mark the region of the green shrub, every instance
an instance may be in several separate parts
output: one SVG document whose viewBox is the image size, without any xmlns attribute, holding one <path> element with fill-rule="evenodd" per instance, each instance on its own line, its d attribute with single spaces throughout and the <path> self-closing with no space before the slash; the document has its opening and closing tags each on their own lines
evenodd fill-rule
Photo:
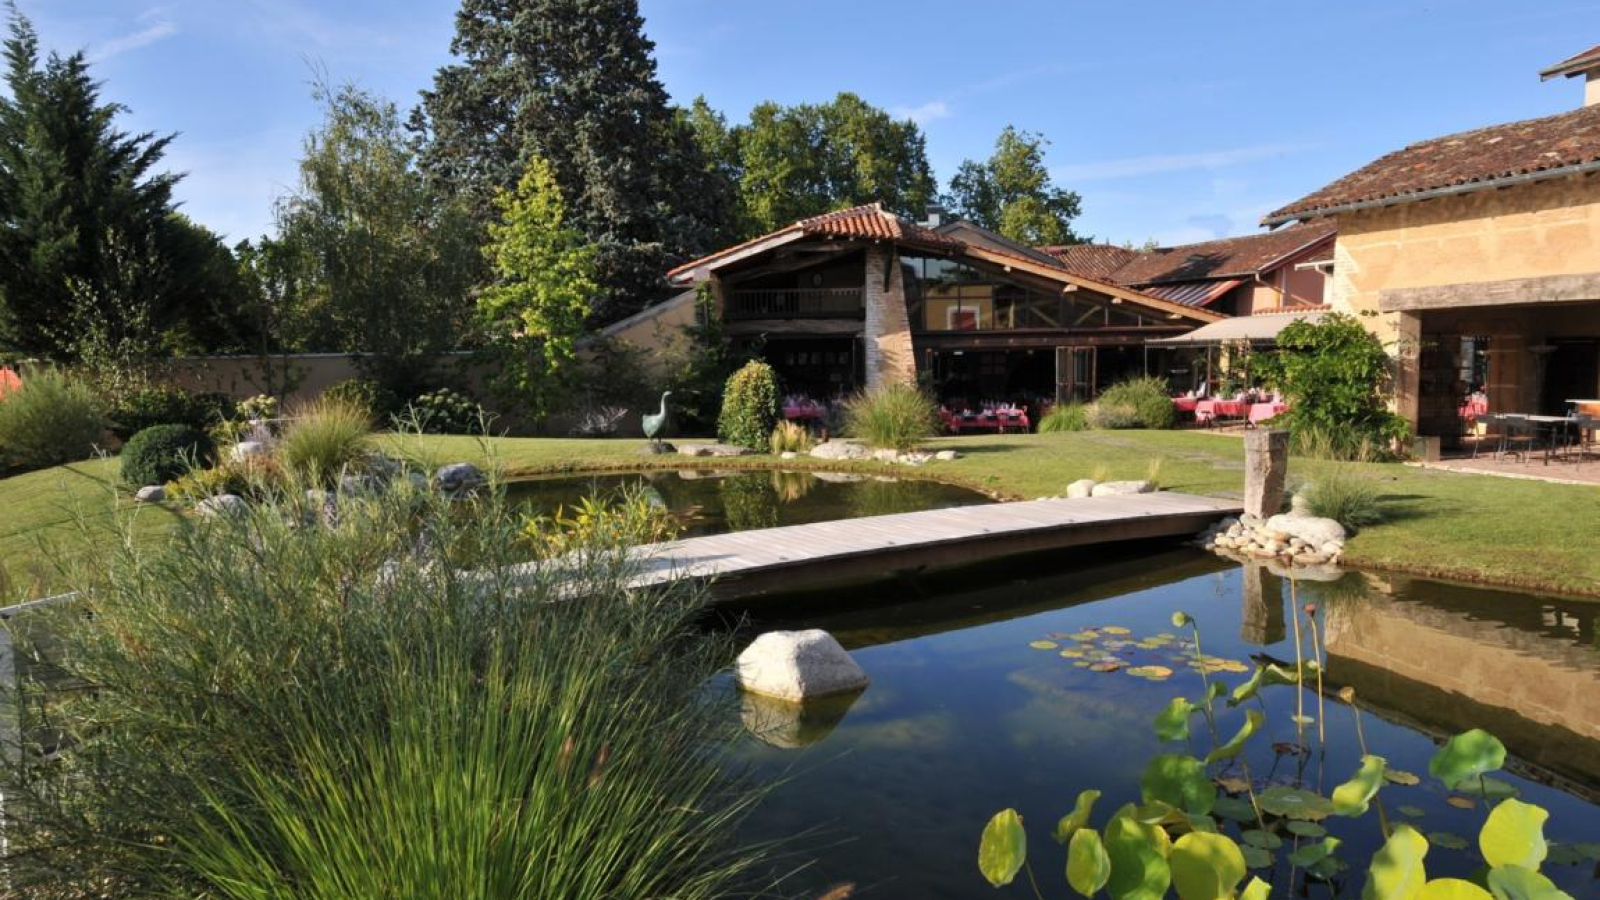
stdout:
<svg viewBox="0 0 1600 900">
<path fill-rule="evenodd" d="M 374 421 L 384 421 L 402 408 L 402 404 L 394 393 L 375 380 L 367 378 L 357 378 L 334 383 L 324 391 L 322 396 L 335 401 L 346 402 L 365 410 Z"/>
<path fill-rule="evenodd" d="M 772 454 L 777 455 L 787 452 L 803 453 L 808 451 L 815 445 L 810 432 L 803 426 L 793 422 L 783 421 L 776 426 L 770 436 L 769 444 Z"/>
<path fill-rule="evenodd" d="M 719 752 L 739 736 L 729 696 L 704 689 L 731 656 L 726 640 L 701 629 L 702 591 L 686 581 L 644 593 L 628 589 L 640 566 L 621 544 L 593 543 L 577 568 L 545 564 L 512 578 L 496 576 L 529 559 L 522 513 L 488 491 L 465 514 L 444 497 L 400 494 L 341 506 L 339 518 L 308 528 L 300 505 L 259 505 L 243 517 L 189 522 L 167 543 L 133 548 L 117 541 L 91 581 L 95 616 L 63 608 L 46 613 L 68 681 L 96 686 L 52 707 L 49 730 L 29 716 L 20 734 L 93 734 L 54 762 L 29 746 L 7 795 L 8 889 L 48 888 L 63 895 L 367 900 L 396 897 L 516 900 L 669 897 L 694 900 L 743 895 L 755 857 L 739 848 L 736 828 L 755 796 L 732 779 Z M 46 695 L 33 694 L 28 710 L 44 710 Z M 461 577 L 464 564 L 484 577 Z"/>
<path fill-rule="evenodd" d="M 279 461 L 287 473 L 315 484 L 330 486 L 349 468 L 363 458 L 371 443 L 372 423 L 366 410 L 347 402 L 323 398 L 298 412 L 287 425 L 278 443 L 277 452 Z"/>
<path fill-rule="evenodd" d="M 1068 403 L 1056 405 L 1040 419 L 1037 430 L 1041 433 L 1055 433 L 1081 431 L 1089 428 L 1089 407 L 1083 404 Z"/>
<path fill-rule="evenodd" d="M 236 407 L 236 412 L 239 417 L 248 420 L 265 420 L 278 418 L 280 406 L 278 398 L 267 394 L 258 394 L 239 402 Z"/>
<path fill-rule="evenodd" d="M 1096 429 L 1133 429 L 1143 427 L 1143 423 L 1136 408 L 1130 405 L 1117 405 L 1108 403 L 1103 399 L 1089 407 L 1088 418 L 1090 426 Z"/>
<path fill-rule="evenodd" d="M 769 364 L 753 359 L 729 377 L 725 386 L 718 424 L 718 435 L 724 442 L 756 450 L 765 449 L 777 421 L 778 389 L 776 377 Z"/>
<path fill-rule="evenodd" d="M 932 437 L 938 428 L 938 406 L 932 398 L 914 385 L 892 384 L 858 395 L 846 403 L 845 430 L 851 436 L 862 440 L 872 447 L 908 451 Z"/>
<path fill-rule="evenodd" d="M 1353 458 L 1376 447 L 1380 453 L 1404 439 L 1410 429 L 1408 423 L 1389 409 L 1393 365 L 1380 340 L 1353 317 L 1335 313 L 1316 321 L 1298 321 L 1286 326 L 1276 339 L 1276 351 L 1258 364 L 1268 371 L 1273 382 L 1280 385 L 1288 402 L 1288 411 L 1273 420 L 1274 427 L 1287 427 L 1293 432 L 1316 432 L 1323 443 L 1322 452 L 1343 458 Z"/>
<path fill-rule="evenodd" d="M 448 388 L 441 388 L 420 395 L 411 401 L 404 415 L 400 417 L 401 423 L 409 430 L 432 434 L 482 434 L 486 432 L 490 416 L 479 403 L 462 393 Z"/>
<path fill-rule="evenodd" d="M 0 401 L 0 460 L 27 467 L 45 467 L 87 458 L 96 453 L 105 421 L 99 403 L 91 387 L 67 375 L 52 370 L 28 375 L 20 387 L 8 393 Z"/>
<path fill-rule="evenodd" d="M 1132 409 L 1136 425 L 1101 425 L 1096 427 L 1129 427 L 1151 429 L 1164 429 L 1172 427 L 1175 421 L 1174 406 L 1169 396 L 1167 382 L 1155 377 L 1140 377 L 1127 380 L 1111 386 L 1098 397 L 1100 406 Z"/>
<path fill-rule="evenodd" d="M 1312 467 L 1309 479 L 1297 492 L 1307 503 L 1312 515 L 1336 520 L 1350 532 L 1381 522 L 1384 516 L 1381 488 L 1377 479 L 1361 471 L 1352 464 L 1325 462 Z"/>
<path fill-rule="evenodd" d="M 133 391 L 120 398 L 112 407 L 109 414 L 111 431 L 124 441 L 136 434 L 155 425 L 185 425 L 198 430 L 207 429 L 232 416 L 232 403 L 224 394 L 192 395 L 178 387 L 159 385 Z"/>
<path fill-rule="evenodd" d="M 208 433 L 184 424 L 150 426 L 132 436 L 120 453 L 122 481 L 133 487 L 164 484 L 185 474 L 192 469 L 208 467 L 215 459 L 215 448 Z"/>
</svg>

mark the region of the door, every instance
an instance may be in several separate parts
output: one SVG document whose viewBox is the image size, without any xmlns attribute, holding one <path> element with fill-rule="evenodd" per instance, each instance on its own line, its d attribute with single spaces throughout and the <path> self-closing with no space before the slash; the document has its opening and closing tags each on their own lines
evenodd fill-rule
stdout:
<svg viewBox="0 0 1600 900">
<path fill-rule="evenodd" d="M 1056 347 L 1056 400 L 1057 404 L 1072 403 L 1088 403 L 1094 395 L 1095 371 L 1095 347 Z"/>
<path fill-rule="evenodd" d="M 1547 415 L 1566 415 L 1569 400 L 1594 398 L 1600 378 L 1600 343 L 1593 339 L 1556 339 L 1548 342 L 1554 346 L 1554 351 L 1548 353 L 1540 401 L 1540 413 Z"/>
</svg>

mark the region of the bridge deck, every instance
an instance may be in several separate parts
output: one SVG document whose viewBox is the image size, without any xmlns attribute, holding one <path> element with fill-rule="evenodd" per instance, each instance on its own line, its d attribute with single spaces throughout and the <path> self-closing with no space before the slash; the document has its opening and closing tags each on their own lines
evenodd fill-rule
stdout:
<svg viewBox="0 0 1600 900">
<path fill-rule="evenodd" d="M 713 593 L 719 600 L 806 589 L 900 572 L 969 564 L 1025 553 L 1128 540 L 1193 535 L 1220 518 L 1241 512 L 1239 502 L 1165 492 L 1148 494 L 1006 503 L 841 520 L 684 539 L 640 548 L 644 566 L 635 582 L 641 588 L 683 576 L 713 580 Z"/>
</svg>

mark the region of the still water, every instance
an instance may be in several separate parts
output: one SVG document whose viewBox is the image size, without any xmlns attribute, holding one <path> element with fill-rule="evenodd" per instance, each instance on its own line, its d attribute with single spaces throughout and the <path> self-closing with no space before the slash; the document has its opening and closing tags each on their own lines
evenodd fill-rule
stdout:
<svg viewBox="0 0 1600 900">
<path fill-rule="evenodd" d="M 970 490 L 929 481 L 902 480 L 851 474 L 780 471 L 717 472 L 706 469 L 534 479 L 514 482 L 508 488 L 510 498 L 538 514 L 553 514 L 563 507 L 569 509 L 586 497 L 610 498 L 637 489 L 673 513 L 688 537 L 850 518 L 937 509 L 991 502 L 986 496 Z"/>
<path fill-rule="evenodd" d="M 1049 838 L 1050 829 L 1086 787 L 1103 791 L 1092 823 L 1099 828 L 1121 804 L 1139 801 L 1139 778 L 1149 757 L 1165 751 L 1204 756 L 1212 743 L 1201 717 L 1194 717 L 1187 743 L 1158 743 L 1151 722 L 1173 696 L 1201 697 L 1201 676 L 1188 663 L 1188 633 L 1170 621 L 1175 609 L 1194 616 L 1215 679 L 1238 686 L 1258 659 L 1295 660 L 1294 609 L 1315 603 L 1327 662 L 1325 700 L 1278 685 L 1236 710 L 1218 702 L 1221 739 L 1237 731 L 1249 706 L 1265 710 L 1268 725 L 1248 742 L 1245 757 L 1258 789 L 1282 783 L 1327 793 L 1354 774 L 1361 756 L 1352 710 L 1335 696 L 1340 686 L 1354 687 L 1368 749 L 1421 783 L 1384 785 L 1377 798 L 1390 822 L 1407 821 L 1430 838 L 1429 877 L 1466 876 L 1481 866 L 1476 837 L 1489 807 L 1482 796 L 1452 793 L 1428 775 L 1428 760 L 1446 736 L 1479 726 L 1499 736 L 1510 749 L 1508 764 L 1489 786 L 1550 810 L 1545 836 L 1562 844 L 1543 871 L 1576 898 L 1600 898 L 1600 690 L 1600 606 L 1353 572 L 1336 584 L 1300 584 L 1292 603 L 1289 584 L 1259 567 L 1238 567 L 1186 549 L 1145 546 L 947 575 L 925 585 L 905 582 L 848 595 L 754 606 L 751 631 L 817 626 L 834 632 L 873 679 L 864 694 L 803 709 L 745 698 L 742 714 L 748 730 L 737 760 L 775 788 L 747 827 L 752 839 L 789 838 L 811 864 L 791 886 L 807 897 L 850 882 L 859 898 L 1032 897 L 1025 875 L 1003 890 L 991 889 L 975 869 L 978 837 L 990 814 L 1014 806 L 1030 828 L 1030 856 L 1046 897 L 1074 896 L 1064 881 L 1065 850 Z M 1339 857 L 1362 862 L 1382 843 L 1378 815 L 1325 819 L 1319 824 L 1344 841 Z M 1276 869 L 1255 872 L 1275 881 L 1274 896 L 1330 897 L 1330 885 L 1299 880 L 1290 894 L 1285 856 L 1297 840 L 1281 824 Z M 1357 896 L 1365 879 L 1364 863 L 1334 877 L 1337 896 Z M 1142 665 L 1172 670 L 1164 681 L 1129 673 Z M 1216 777 L 1243 779 L 1243 765 L 1216 764 Z M 1092 664 L 1111 656 L 1123 664 L 1117 671 L 1094 671 Z M 1302 615 L 1302 643 L 1309 656 L 1312 638 Z M 1237 838 L 1243 826 L 1223 819 L 1224 830 Z M 1297 711 L 1311 722 L 1296 730 Z"/>
</svg>

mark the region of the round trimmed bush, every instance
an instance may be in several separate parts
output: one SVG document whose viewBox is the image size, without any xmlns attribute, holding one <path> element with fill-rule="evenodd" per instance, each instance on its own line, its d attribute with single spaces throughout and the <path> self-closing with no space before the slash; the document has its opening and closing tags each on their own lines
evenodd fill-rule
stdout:
<svg viewBox="0 0 1600 900">
<path fill-rule="evenodd" d="M 121 456 L 121 472 L 123 480 L 130 485 L 138 487 L 165 483 L 181 477 L 197 466 L 205 467 L 214 461 L 215 448 L 211 439 L 205 432 L 187 425 L 166 424 L 148 427 L 132 436 L 124 447 Z"/>
<path fill-rule="evenodd" d="M 726 382 L 721 412 L 718 421 L 718 436 L 728 443 L 760 451 L 766 449 L 777 421 L 778 389 L 776 376 L 771 366 L 761 360 L 752 360 L 737 371 Z"/>
</svg>

